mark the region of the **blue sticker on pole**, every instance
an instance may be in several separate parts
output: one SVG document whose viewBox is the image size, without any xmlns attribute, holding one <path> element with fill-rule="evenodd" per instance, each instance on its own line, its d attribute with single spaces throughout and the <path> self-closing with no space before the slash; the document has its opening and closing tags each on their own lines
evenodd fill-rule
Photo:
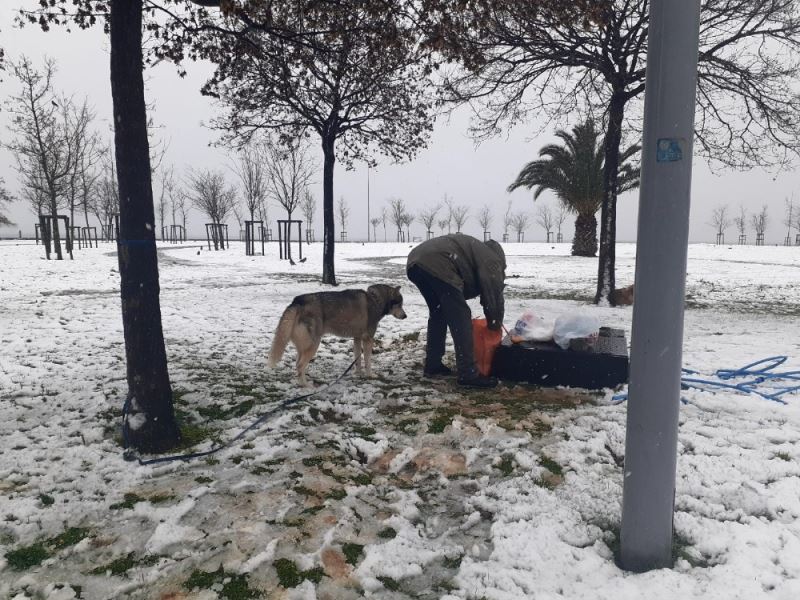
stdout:
<svg viewBox="0 0 800 600">
<path fill-rule="evenodd" d="M 661 138 L 657 140 L 657 162 L 672 162 L 682 160 L 683 156 L 682 147 L 682 139 L 678 138 Z"/>
</svg>

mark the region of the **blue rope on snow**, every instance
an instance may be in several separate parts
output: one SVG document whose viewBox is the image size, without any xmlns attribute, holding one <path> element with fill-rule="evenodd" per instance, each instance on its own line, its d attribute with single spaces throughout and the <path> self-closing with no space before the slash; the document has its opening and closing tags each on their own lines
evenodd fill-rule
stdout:
<svg viewBox="0 0 800 600">
<path fill-rule="evenodd" d="M 719 389 L 727 389 L 746 394 L 754 394 L 768 400 L 782 404 L 788 403 L 780 397 L 786 394 L 800 393 L 800 370 L 777 372 L 773 370 L 787 361 L 787 356 L 774 356 L 756 361 L 737 369 L 718 369 L 713 376 L 717 379 L 708 379 L 691 376 L 700 375 L 698 371 L 682 368 L 681 389 L 695 389 L 713 392 Z M 621 403 L 627 400 L 627 391 L 613 396 L 612 401 L 616 403 Z M 774 385 L 778 382 L 796 381 L 797 385 Z M 688 403 L 685 399 L 680 398 L 684 404 Z M 744 381 L 735 381 L 739 379 L 744 379 Z"/>
</svg>

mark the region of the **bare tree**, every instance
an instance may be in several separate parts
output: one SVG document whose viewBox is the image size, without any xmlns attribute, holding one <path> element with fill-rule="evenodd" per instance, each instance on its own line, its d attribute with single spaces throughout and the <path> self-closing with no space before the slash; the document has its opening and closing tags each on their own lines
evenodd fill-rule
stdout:
<svg viewBox="0 0 800 600">
<path fill-rule="evenodd" d="M 719 244 L 724 243 L 724 233 L 731 224 L 731 218 L 729 217 L 727 205 L 718 205 L 712 212 L 711 225 L 715 228 L 716 234 L 716 243 Z"/>
<path fill-rule="evenodd" d="M 448 234 L 452 233 L 451 226 L 452 228 L 454 205 L 452 198 L 449 198 L 446 193 L 443 198 L 443 203 L 446 209 L 447 224 Z"/>
<path fill-rule="evenodd" d="M 427 240 L 433 236 L 433 227 L 437 214 L 441 207 L 438 203 L 437 205 L 423 209 L 418 216 L 418 220 L 422 223 L 425 228 Z"/>
<path fill-rule="evenodd" d="M 173 175 L 171 168 L 160 169 L 159 180 L 160 187 L 159 194 L 155 202 L 155 209 L 159 220 L 161 231 L 161 239 L 165 240 L 166 220 L 166 216 L 169 208 L 170 198 L 169 182 Z"/>
<path fill-rule="evenodd" d="M 401 198 L 391 198 L 389 201 L 389 220 L 395 225 L 397 233 L 397 241 L 403 241 L 403 227 L 405 223 L 405 216 L 407 213 L 404 200 Z"/>
<path fill-rule="evenodd" d="M 236 220 L 240 236 L 243 235 L 243 219 L 240 205 L 238 201 L 238 197 L 235 197 L 232 208 L 232 212 Z"/>
<path fill-rule="evenodd" d="M 787 235 L 785 239 L 785 245 L 791 245 L 791 231 L 794 226 L 795 218 L 798 208 L 794 203 L 793 196 L 790 198 L 785 199 L 785 212 L 783 221 L 783 225 L 787 227 Z"/>
<path fill-rule="evenodd" d="M 512 201 L 509 200 L 506 210 L 504 214 L 503 223 L 504 230 L 503 241 L 507 241 L 508 239 L 509 228 L 513 226 L 514 216 L 512 212 Z"/>
<path fill-rule="evenodd" d="M 557 235 L 557 242 L 563 241 L 562 230 L 563 224 L 568 216 L 569 212 L 567 208 L 563 202 L 559 202 L 558 206 L 558 210 L 554 213 L 554 222 L 556 227 Z"/>
<path fill-rule="evenodd" d="M 448 227 L 450 221 L 446 218 L 442 218 L 437 221 L 437 224 L 440 230 L 440 234 L 443 235 L 445 227 Z"/>
<path fill-rule="evenodd" d="M 535 217 L 537 223 L 546 231 L 546 241 L 550 243 L 552 234 L 554 219 L 552 208 L 549 205 L 542 204 L 538 205 Z"/>
<path fill-rule="evenodd" d="M 75 208 L 83 208 L 86 223 L 88 227 L 88 205 L 92 192 L 92 188 L 97 176 L 93 169 L 100 157 L 100 148 L 97 134 L 90 129 L 95 117 L 94 111 L 88 106 L 88 102 L 84 100 L 80 106 L 70 102 L 69 107 L 75 158 L 72 170 L 67 180 L 67 194 L 71 225 L 75 227 Z"/>
<path fill-rule="evenodd" d="M 406 228 L 407 237 L 406 235 L 406 241 L 410 242 L 412 239 L 410 231 L 410 225 L 414 222 L 415 218 L 413 214 L 409 212 L 405 212 L 402 217 L 402 223 Z"/>
<path fill-rule="evenodd" d="M 103 151 L 100 164 L 100 173 L 95 190 L 94 199 L 92 203 L 92 212 L 100 223 L 106 238 L 111 239 L 113 233 L 108 230 L 114 220 L 114 216 L 119 214 L 119 190 L 113 146 L 109 146 Z"/>
<path fill-rule="evenodd" d="M 313 180 L 315 165 L 300 141 L 296 141 L 285 146 L 272 142 L 266 143 L 264 152 L 268 195 L 285 209 L 287 213 L 287 219 L 291 220 L 293 212 L 298 208 L 306 190 Z"/>
<path fill-rule="evenodd" d="M 456 232 L 461 233 L 462 228 L 468 219 L 469 207 L 462 205 L 452 206 L 451 212 L 453 221 L 456 227 Z"/>
<path fill-rule="evenodd" d="M 797 230 L 796 238 L 796 241 L 797 245 L 800 245 L 800 210 L 798 210 L 797 209 L 793 227 Z"/>
<path fill-rule="evenodd" d="M 342 233 L 342 239 L 346 238 L 346 229 L 349 216 L 350 212 L 350 208 L 347 203 L 343 196 L 341 196 L 337 204 L 337 213 L 339 220 L 340 225 L 340 229 Z"/>
<path fill-rule="evenodd" d="M 310 243 L 311 239 L 311 232 L 313 229 L 314 218 L 317 206 L 317 201 L 309 189 L 305 189 L 301 202 L 301 210 L 304 216 L 306 223 L 306 241 Z"/>
<path fill-rule="evenodd" d="M 517 235 L 517 242 L 524 242 L 524 234 L 527 227 L 529 223 L 529 215 L 524 212 L 513 214 L 511 222 L 513 228 Z"/>
<path fill-rule="evenodd" d="M 376 230 L 378 225 L 381 224 L 382 220 L 380 217 L 373 217 L 370 219 L 370 223 L 373 229 L 373 239 L 376 243 L 377 241 L 377 237 Z"/>
<path fill-rule="evenodd" d="M 479 212 L 477 218 L 484 236 L 484 240 L 488 239 L 487 235 L 488 233 L 490 238 L 489 228 L 491 224 L 492 220 L 491 210 L 488 205 L 484 205 Z"/>
<path fill-rule="evenodd" d="M 38 218 L 38 215 L 45 214 L 48 209 L 48 197 L 45 190 L 46 185 L 40 172 L 34 170 L 25 175 L 23 181 L 24 183 L 19 192 L 19 199 L 28 204 L 33 215 Z"/>
<path fill-rule="evenodd" d="M 387 214 L 386 209 L 387 208 L 383 207 L 380 216 L 384 231 L 384 242 L 387 242 L 387 230 L 386 232 Z"/>
<path fill-rule="evenodd" d="M 740 214 L 732 219 L 736 227 L 739 234 L 739 244 L 744 243 L 746 234 L 747 220 L 747 214 L 745 209 L 741 204 L 739 213 Z"/>
<path fill-rule="evenodd" d="M 205 169 L 197 171 L 189 171 L 186 176 L 186 193 L 194 206 L 209 218 L 210 222 L 216 224 L 223 224 L 234 208 L 236 196 L 235 190 L 226 182 L 224 174 L 220 171 Z M 221 245 L 224 250 L 224 239 Z"/>
<path fill-rule="evenodd" d="M 751 216 L 751 222 L 756 234 L 756 245 L 763 245 L 765 232 L 768 224 L 768 209 L 767 205 L 763 205 L 760 212 Z"/>
<path fill-rule="evenodd" d="M 441 10 L 427 10 L 443 39 L 438 43 L 444 53 L 461 60 L 466 68 L 444 78 L 452 100 L 479 108 L 473 131 L 480 136 L 495 135 L 505 123 L 511 125 L 542 115 L 556 120 L 578 112 L 596 112 L 605 116 L 604 168 L 599 261 L 595 303 L 611 298 L 614 288 L 616 221 L 620 148 L 626 131 L 636 136 L 641 127 L 641 100 L 645 86 L 650 0 L 611 0 L 600 2 L 531 2 L 515 0 L 478 0 L 462 4 L 457 12 L 447 1 Z M 800 95 L 796 94 L 800 68 L 800 4 L 794 0 L 701 0 L 694 147 L 694 153 L 733 167 L 764 164 L 783 166 L 800 153 Z"/>
<path fill-rule="evenodd" d="M 254 221 L 257 212 L 266 200 L 268 189 L 266 171 L 262 154 L 257 146 L 251 143 L 244 146 L 239 152 L 233 168 L 239 179 L 244 205 L 249 215 L 249 220 Z"/>
<path fill-rule="evenodd" d="M 189 209 L 188 197 L 184 190 L 176 190 L 176 192 L 174 204 L 176 213 L 180 215 L 182 228 L 185 236 L 188 238 L 187 223 L 187 217 Z"/>
<path fill-rule="evenodd" d="M 22 57 L 17 63 L 11 63 L 11 71 L 22 87 L 18 95 L 12 95 L 7 105 L 11 114 L 10 130 L 13 138 L 6 146 L 14 156 L 23 187 L 32 188 L 34 197 L 45 196 L 50 216 L 57 217 L 74 170 L 77 157 L 75 137 L 76 130 L 71 100 L 58 97 L 53 90 L 53 80 L 56 70 L 55 61 L 46 58 L 42 71 L 38 71 L 27 57 Z M 63 259 L 59 231 L 56 220 L 52 239 L 57 259 Z"/>
</svg>

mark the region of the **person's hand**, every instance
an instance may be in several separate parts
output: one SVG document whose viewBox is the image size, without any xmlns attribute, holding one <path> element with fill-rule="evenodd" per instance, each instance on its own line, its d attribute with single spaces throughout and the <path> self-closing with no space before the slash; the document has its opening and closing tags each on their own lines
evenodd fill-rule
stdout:
<svg viewBox="0 0 800 600">
<path fill-rule="evenodd" d="M 495 331 L 500 330 L 502 325 L 500 321 L 496 319 L 492 320 L 487 319 L 487 325 L 488 329 Z"/>
</svg>

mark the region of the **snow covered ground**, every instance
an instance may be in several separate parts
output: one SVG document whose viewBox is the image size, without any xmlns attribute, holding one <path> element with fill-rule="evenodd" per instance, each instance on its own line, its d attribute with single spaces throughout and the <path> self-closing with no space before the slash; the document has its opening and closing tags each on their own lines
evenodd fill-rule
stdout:
<svg viewBox="0 0 800 600">
<path fill-rule="evenodd" d="M 521 599 L 526 598 L 800 598 L 800 395 L 790 396 L 785 406 L 753 396 L 688 390 L 681 411 L 675 522 L 675 569 L 629 574 L 616 567 L 624 452 L 625 404 L 612 404 L 613 391 L 548 390 L 506 385 L 493 392 L 462 391 L 451 382 L 421 379 L 426 313 L 421 296 L 403 278 L 408 244 L 345 244 L 337 247 L 337 275 L 344 286 L 361 287 L 377 282 L 403 283 L 408 319 L 381 322 L 373 380 L 352 376 L 270 421 L 238 444 L 208 459 L 144 467 L 122 459 L 118 428 L 126 386 L 116 258 L 111 245 L 76 251 L 76 261 L 44 261 L 42 248 L 29 243 L 2 242 L 0 252 L 0 598 L 359 598 Z M 185 247 L 160 246 L 162 312 L 176 405 L 187 443 L 200 450 L 233 436 L 259 414 L 298 391 L 291 372 L 292 349 L 278 370 L 267 373 L 264 358 L 280 313 L 296 294 L 319 290 L 320 244 L 310 248 L 308 261 L 293 267 L 273 256 L 245 257 L 241 243 L 224 252 L 198 251 L 198 243 Z M 800 248 L 690 246 L 684 365 L 707 373 L 779 354 L 791 357 L 783 369 L 800 369 Z M 508 244 L 507 325 L 528 307 L 549 318 L 578 307 L 630 335 L 631 309 L 590 306 L 597 261 L 570 257 L 568 245 Z M 350 343 L 327 337 L 308 373 L 321 386 L 350 363 Z M 632 282 L 635 247 L 618 246 L 618 285 Z"/>
</svg>

